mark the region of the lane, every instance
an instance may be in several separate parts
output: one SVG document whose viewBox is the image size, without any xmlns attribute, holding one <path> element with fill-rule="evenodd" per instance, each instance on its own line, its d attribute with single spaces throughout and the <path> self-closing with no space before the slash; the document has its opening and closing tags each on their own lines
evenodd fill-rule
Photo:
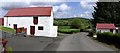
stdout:
<svg viewBox="0 0 120 53">
<path fill-rule="evenodd" d="M 43 51 L 114 51 L 114 50 L 105 46 L 104 45 L 97 42 L 93 40 L 87 36 L 86 36 L 88 33 L 81 32 L 81 33 L 74 34 L 70 35 L 72 34 L 65 35 L 67 34 L 63 35 L 62 33 L 62 36 L 60 36 L 53 40 L 55 41 L 53 43 L 49 45 L 45 48 L 44 49 Z"/>
<path fill-rule="evenodd" d="M 57 47 L 57 51 L 115 51 L 112 49 L 104 46 L 104 45 L 97 43 L 91 39 L 87 36 L 86 37 L 87 33 L 82 32 L 80 33 L 79 33 L 68 36 L 61 41 L 58 48 Z"/>
</svg>

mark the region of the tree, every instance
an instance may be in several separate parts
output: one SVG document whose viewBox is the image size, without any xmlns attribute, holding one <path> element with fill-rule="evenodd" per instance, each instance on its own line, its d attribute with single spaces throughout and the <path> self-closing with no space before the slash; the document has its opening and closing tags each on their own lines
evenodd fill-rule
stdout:
<svg viewBox="0 0 120 53">
<path fill-rule="evenodd" d="M 94 7 L 94 11 L 95 10 L 92 14 L 94 19 L 93 18 L 93 23 L 95 27 L 96 25 L 96 23 L 113 23 L 117 26 L 119 26 L 120 22 L 120 2 L 97 2 L 96 5 L 98 6 Z"/>
<path fill-rule="evenodd" d="M 77 28 L 77 29 L 81 27 L 81 21 L 77 18 L 76 18 L 72 20 L 71 24 L 72 28 Z"/>
</svg>

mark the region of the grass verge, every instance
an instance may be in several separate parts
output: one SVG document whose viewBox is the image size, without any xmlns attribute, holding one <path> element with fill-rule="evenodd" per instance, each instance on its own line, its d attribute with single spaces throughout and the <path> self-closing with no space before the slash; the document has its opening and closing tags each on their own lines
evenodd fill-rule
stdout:
<svg viewBox="0 0 120 53">
<path fill-rule="evenodd" d="M 10 33 L 15 33 L 15 29 L 10 28 L 6 27 L 0 26 L 0 30 Z"/>
</svg>

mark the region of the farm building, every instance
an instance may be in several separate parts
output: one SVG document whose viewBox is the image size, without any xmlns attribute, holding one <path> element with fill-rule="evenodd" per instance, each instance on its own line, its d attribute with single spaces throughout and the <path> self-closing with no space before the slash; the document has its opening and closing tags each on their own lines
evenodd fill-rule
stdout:
<svg viewBox="0 0 120 53">
<path fill-rule="evenodd" d="M 116 32 L 116 28 L 114 24 L 101 23 L 97 23 L 96 27 L 96 31 L 99 32 L 103 33 L 104 32 L 111 32 L 115 34 Z"/>
<path fill-rule="evenodd" d="M 7 27 L 13 28 L 16 29 L 17 34 L 18 33 L 22 32 L 26 32 L 27 35 L 40 36 L 53 37 L 57 37 L 57 26 L 53 26 L 53 12 L 52 7 L 27 7 L 25 8 L 17 8 L 9 10 L 9 11 L 4 17 L 4 26 Z"/>
</svg>

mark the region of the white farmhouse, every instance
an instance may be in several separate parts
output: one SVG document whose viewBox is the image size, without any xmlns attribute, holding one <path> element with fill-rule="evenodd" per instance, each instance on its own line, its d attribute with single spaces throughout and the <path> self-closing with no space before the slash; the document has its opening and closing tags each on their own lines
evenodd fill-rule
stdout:
<svg viewBox="0 0 120 53">
<path fill-rule="evenodd" d="M 29 7 L 25 8 L 17 8 L 9 10 L 9 11 L 4 17 L 4 26 L 7 27 L 8 27 L 16 29 L 17 32 L 20 32 L 22 29 L 25 33 L 26 32 L 27 35 L 40 36 L 53 37 L 57 37 L 57 26 L 53 26 L 53 12 L 52 7 Z"/>
<path fill-rule="evenodd" d="M 96 31 L 99 32 L 103 33 L 104 32 L 111 32 L 115 34 L 116 32 L 116 28 L 114 24 L 101 23 L 97 23 L 96 27 Z"/>
</svg>

